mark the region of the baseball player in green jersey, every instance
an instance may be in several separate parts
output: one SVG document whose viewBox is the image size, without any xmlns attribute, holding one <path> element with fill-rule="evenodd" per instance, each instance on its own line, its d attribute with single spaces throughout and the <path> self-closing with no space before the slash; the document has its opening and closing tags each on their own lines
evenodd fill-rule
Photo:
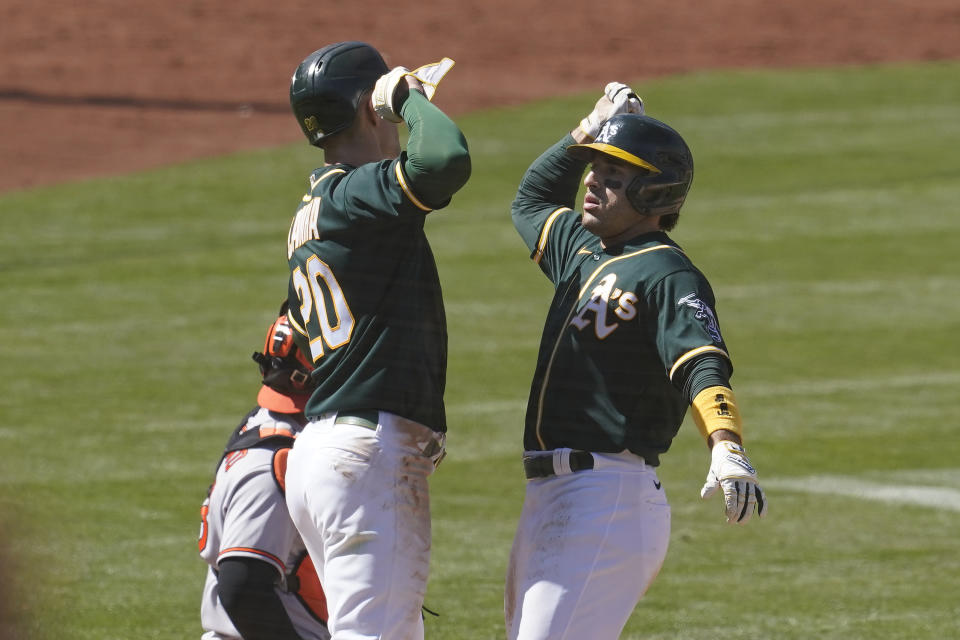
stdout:
<svg viewBox="0 0 960 640">
<path fill-rule="evenodd" d="M 524 437 L 525 499 L 510 558 L 505 595 L 506 634 L 511 639 L 617 638 L 635 607 L 661 568 L 668 546 L 671 511 L 655 470 L 677 432 L 689 407 L 713 454 L 703 498 L 722 488 L 727 521 L 745 523 L 755 511 L 763 517 L 767 504 L 743 449 L 740 413 L 730 385 L 731 361 L 718 324 L 712 287 L 669 235 L 692 182 L 694 161 L 687 145 L 676 130 L 644 114 L 642 102 L 624 83 L 610 83 L 590 114 L 574 130 L 540 156 L 526 171 L 512 207 L 512 217 L 535 262 L 555 286 L 555 294 L 547 316 L 528 404 Z M 582 212 L 573 211 L 581 177 L 588 163 Z"/>
<path fill-rule="evenodd" d="M 309 141 L 324 150 L 324 166 L 313 172 L 288 235 L 290 322 L 314 365 L 318 385 L 305 409 L 309 422 L 290 453 L 287 474 L 287 502 L 328 594 L 329 627 L 333 638 L 423 638 L 422 606 L 428 577 L 431 542 L 428 479 L 444 451 L 446 423 L 443 400 L 447 352 L 445 315 L 436 264 L 423 229 L 427 212 L 445 207 L 468 179 L 471 166 L 466 141 L 455 123 L 428 100 L 438 76 L 453 63 L 448 60 L 410 72 L 402 66 L 390 70 L 374 47 L 360 42 L 340 42 L 316 51 L 301 62 L 292 79 L 290 104 Z M 410 130 L 406 149 L 401 152 L 397 123 L 403 121 Z"/>
</svg>

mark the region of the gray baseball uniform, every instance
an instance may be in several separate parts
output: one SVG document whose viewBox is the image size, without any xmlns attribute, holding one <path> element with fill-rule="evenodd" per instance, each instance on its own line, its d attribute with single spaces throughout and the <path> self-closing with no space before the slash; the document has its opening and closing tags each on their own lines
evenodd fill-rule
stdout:
<svg viewBox="0 0 960 640">
<path fill-rule="evenodd" d="M 321 589 L 315 573 L 310 577 L 311 564 L 304 545 L 288 513 L 283 490 L 283 472 L 287 453 L 301 427 L 295 417 L 256 407 L 234 432 L 217 469 L 215 480 L 201 509 L 202 519 L 198 545 L 201 557 L 209 565 L 201 606 L 201 620 L 204 631 L 203 640 L 243 640 L 218 597 L 218 564 L 228 558 L 251 558 L 271 564 L 277 571 L 276 591 L 296 631 L 304 640 L 328 640 L 330 636 L 325 625 L 326 612 Z"/>
</svg>

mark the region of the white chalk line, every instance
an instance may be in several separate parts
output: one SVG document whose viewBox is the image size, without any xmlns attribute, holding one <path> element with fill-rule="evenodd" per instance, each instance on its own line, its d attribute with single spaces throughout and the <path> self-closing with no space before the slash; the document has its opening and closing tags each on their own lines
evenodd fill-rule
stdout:
<svg viewBox="0 0 960 640">
<path fill-rule="evenodd" d="M 848 497 L 894 504 L 902 504 L 926 507 L 943 510 L 960 512 L 960 490 L 954 488 L 939 486 L 913 486 L 905 484 L 889 484 L 872 482 L 846 476 L 826 475 L 815 475 L 796 478 L 778 478 L 761 479 L 762 486 L 783 490 L 806 493 Z"/>
<path fill-rule="evenodd" d="M 743 384 L 742 395 L 768 396 L 823 395 L 850 392 L 875 391 L 879 389 L 893 390 L 920 387 L 954 387 L 960 384 L 960 371 L 931 371 L 926 373 L 909 374 L 881 377 L 845 378 L 814 380 L 797 380 L 792 382 L 772 383 L 752 382 Z"/>
</svg>

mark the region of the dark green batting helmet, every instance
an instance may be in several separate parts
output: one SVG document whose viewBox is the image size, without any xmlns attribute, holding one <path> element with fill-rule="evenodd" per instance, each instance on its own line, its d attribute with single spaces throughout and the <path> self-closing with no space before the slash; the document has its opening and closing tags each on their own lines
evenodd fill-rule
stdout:
<svg viewBox="0 0 960 640">
<path fill-rule="evenodd" d="M 290 99 L 292 109 L 302 130 L 312 145 L 321 146 L 322 141 L 332 135 L 348 128 L 353 122 L 364 92 L 373 88 L 378 78 L 389 71 L 385 61 L 377 50 L 366 42 L 348 41 L 331 44 L 310 54 L 297 68 L 291 80 Z"/>
<path fill-rule="evenodd" d="M 638 169 L 638 175 L 633 178 L 626 191 L 627 197 L 635 209 L 643 215 L 665 215 L 679 212 L 692 183 L 693 177 L 693 159 L 690 149 L 679 133 L 664 123 L 649 116 L 636 114 L 621 114 L 611 118 L 605 123 L 592 143 L 569 145 L 567 152 L 579 159 L 591 161 L 596 153 L 601 153 L 624 162 Z"/>
</svg>

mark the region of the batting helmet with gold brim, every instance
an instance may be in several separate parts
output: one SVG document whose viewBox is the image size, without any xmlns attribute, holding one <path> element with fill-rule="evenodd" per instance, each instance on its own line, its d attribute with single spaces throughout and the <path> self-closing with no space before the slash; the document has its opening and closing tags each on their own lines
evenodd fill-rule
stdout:
<svg viewBox="0 0 960 640">
<path fill-rule="evenodd" d="M 627 197 L 635 209 L 643 215 L 665 215 L 679 212 L 693 181 L 693 159 L 690 149 L 680 134 L 664 123 L 647 115 L 631 114 L 621 114 L 610 118 L 601 128 L 594 142 L 567 146 L 567 152 L 576 158 L 590 162 L 599 153 L 631 166 L 636 173 L 626 190 Z"/>
</svg>

